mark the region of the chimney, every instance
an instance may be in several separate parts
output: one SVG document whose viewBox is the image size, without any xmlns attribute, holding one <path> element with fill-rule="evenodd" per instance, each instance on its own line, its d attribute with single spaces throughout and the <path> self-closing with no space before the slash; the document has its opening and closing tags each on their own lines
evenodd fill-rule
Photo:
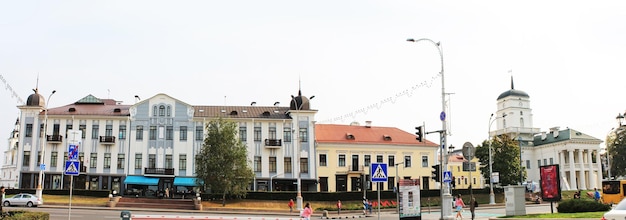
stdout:
<svg viewBox="0 0 626 220">
<path fill-rule="evenodd" d="M 546 133 L 547 132 L 543 131 L 541 133 L 541 140 L 545 140 L 547 137 Z"/>
<path fill-rule="evenodd" d="M 365 121 L 365 127 L 367 128 L 371 128 L 372 121 Z"/>
</svg>

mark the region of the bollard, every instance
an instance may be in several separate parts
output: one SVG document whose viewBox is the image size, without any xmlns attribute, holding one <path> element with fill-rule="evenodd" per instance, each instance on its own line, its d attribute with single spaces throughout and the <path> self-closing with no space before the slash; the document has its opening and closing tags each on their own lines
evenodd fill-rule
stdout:
<svg viewBox="0 0 626 220">
<path fill-rule="evenodd" d="M 121 211 L 120 216 L 121 220 L 132 220 L 131 216 L 131 212 L 126 210 L 127 211 Z"/>
</svg>

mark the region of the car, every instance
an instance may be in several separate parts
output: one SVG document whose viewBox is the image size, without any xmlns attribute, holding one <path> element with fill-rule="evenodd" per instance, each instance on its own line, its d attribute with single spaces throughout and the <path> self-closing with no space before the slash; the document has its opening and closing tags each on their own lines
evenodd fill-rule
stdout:
<svg viewBox="0 0 626 220">
<path fill-rule="evenodd" d="M 626 219 L 626 199 L 622 199 L 617 205 L 613 206 L 613 208 L 608 212 L 603 215 L 602 220 L 609 220 L 622 219 Z"/>
<path fill-rule="evenodd" d="M 26 193 L 19 193 L 9 198 L 5 198 L 2 203 L 3 206 L 11 206 L 24 205 L 28 207 L 38 206 L 43 205 L 43 201 L 38 198 L 34 195 Z"/>
</svg>

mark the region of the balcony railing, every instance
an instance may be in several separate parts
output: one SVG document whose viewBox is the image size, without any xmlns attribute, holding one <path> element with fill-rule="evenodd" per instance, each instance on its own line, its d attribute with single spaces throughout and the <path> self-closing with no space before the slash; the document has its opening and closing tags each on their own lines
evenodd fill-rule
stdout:
<svg viewBox="0 0 626 220">
<path fill-rule="evenodd" d="M 116 137 L 114 136 L 100 136 L 99 139 L 100 143 L 105 144 L 114 144 L 115 142 Z"/>
<path fill-rule="evenodd" d="M 62 142 L 63 138 L 63 136 L 61 135 L 47 135 L 46 140 L 48 142 Z"/>
<path fill-rule="evenodd" d="M 282 140 L 280 139 L 265 139 L 265 144 L 266 148 L 280 148 L 281 145 L 282 147 Z"/>
<path fill-rule="evenodd" d="M 174 175 L 174 168 L 144 168 L 144 175 Z"/>
</svg>

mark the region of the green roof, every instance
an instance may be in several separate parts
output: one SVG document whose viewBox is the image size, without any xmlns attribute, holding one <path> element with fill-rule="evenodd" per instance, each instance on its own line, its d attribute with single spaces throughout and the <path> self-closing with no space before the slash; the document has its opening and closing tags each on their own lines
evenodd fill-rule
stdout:
<svg viewBox="0 0 626 220">
<path fill-rule="evenodd" d="M 77 104 L 104 104 L 104 102 L 91 94 L 81 99 L 74 103 Z"/>
</svg>

